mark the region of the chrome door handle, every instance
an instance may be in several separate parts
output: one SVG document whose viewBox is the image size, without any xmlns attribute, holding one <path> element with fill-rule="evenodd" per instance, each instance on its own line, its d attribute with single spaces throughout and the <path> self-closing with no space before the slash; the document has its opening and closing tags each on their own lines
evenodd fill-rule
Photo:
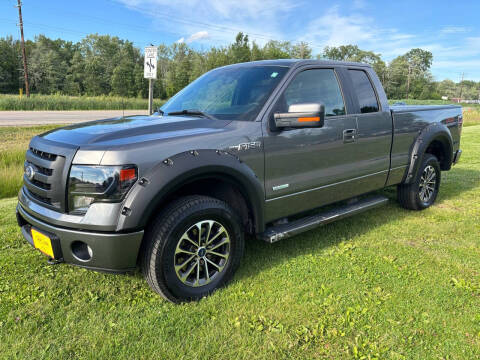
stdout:
<svg viewBox="0 0 480 360">
<path fill-rule="evenodd" d="M 354 142 L 356 138 L 356 129 L 347 129 L 343 131 L 343 142 L 346 143 Z"/>
</svg>

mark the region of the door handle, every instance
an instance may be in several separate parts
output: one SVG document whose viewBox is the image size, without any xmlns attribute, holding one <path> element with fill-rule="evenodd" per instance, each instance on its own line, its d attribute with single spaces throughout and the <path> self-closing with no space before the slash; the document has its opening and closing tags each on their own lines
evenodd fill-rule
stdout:
<svg viewBox="0 0 480 360">
<path fill-rule="evenodd" d="M 356 136 L 356 129 L 347 129 L 343 131 L 343 142 L 346 143 L 355 142 Z"/>
</svg>

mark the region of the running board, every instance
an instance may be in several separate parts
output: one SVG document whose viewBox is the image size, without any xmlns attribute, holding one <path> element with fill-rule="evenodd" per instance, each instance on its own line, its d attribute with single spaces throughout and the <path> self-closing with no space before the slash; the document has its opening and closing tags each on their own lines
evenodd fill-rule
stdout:
<svg viewBox="0 0 480 360">
<path fill-rule="evenodd" d="M 340 206 L 331 210 L 326 211 L 322 213 L 302 218 L 286 224 L 275 225 L 266 229 L 264 233 L 260 235 L 261 239 L 271 243 L 308 231 L 322 225 L 351 216 L 356 214 L 385 204 L 388 202 L 388 198 L 380 195 L 374 195 L 360 200 L 350 204 Z"/>
</svg>

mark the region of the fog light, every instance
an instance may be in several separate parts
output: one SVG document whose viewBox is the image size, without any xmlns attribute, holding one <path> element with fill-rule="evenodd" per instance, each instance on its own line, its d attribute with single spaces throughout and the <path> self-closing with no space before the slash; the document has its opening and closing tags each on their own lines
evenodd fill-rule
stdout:
<svg viewBox="0 0 480 360">
<path fill-rule="evenodd" d="M 81 241 L 75 241 L 71 243 L 71 248 L 73 256 L 78 260 L 84 262 L 91 260 L 93 253 L 92 249 L 85 243 Z"/>
</svg>

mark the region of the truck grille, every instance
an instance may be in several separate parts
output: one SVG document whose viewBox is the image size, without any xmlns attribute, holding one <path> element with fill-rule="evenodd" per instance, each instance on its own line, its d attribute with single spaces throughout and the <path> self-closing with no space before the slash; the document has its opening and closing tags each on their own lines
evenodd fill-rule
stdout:
<svg viewBox="0 0 480 360">
<path fill-rule="evenodd" d="M 35 149 L 32 147 L 30 147 L 30 151 L 35 155 L 43 159 L 45 159 L 51 161 L 55 161 L 57 156 L 57 155 Z"/>
<path fill-rule="evenodd" d="M 66 164 L 66 157 L 61 155 L 48 152 L 32 147 L 30 147 L 26 154 L 26 158 L 25 167 L 30 166 L 34 169 L 34 174 L 31 180 L 24 174 L 25 192 L 34 200 L 50 208 L 57 210 L 65 210 L 65 194 L 64 171 Z"/>
</svg>

